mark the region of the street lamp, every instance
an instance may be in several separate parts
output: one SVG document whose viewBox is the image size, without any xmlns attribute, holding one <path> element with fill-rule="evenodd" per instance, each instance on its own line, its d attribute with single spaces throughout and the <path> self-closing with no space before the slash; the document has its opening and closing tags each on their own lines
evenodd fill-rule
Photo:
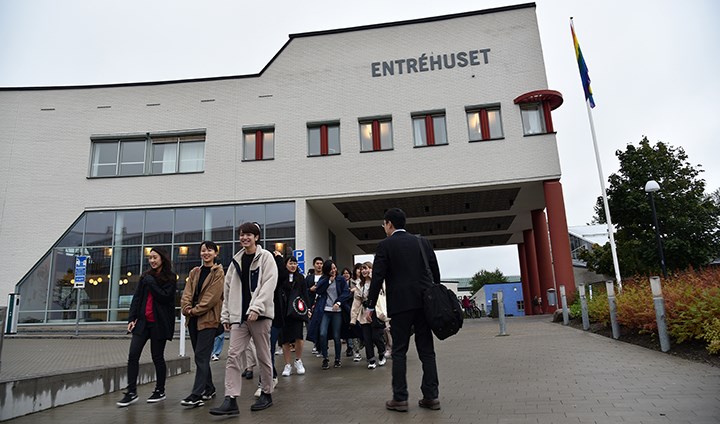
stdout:
<svg viewBox="0 0 720 424">
<path fill-rule="evenodd" d="M 663 250 L 661 238 L 659 230 L 657 217 L 653 193 L 659 191 L 660 187 L 658 183 L 654 180 L 651 180 L 646 183 L 644 191 L 649 194 L 652 211 L 653 221 L 655 229 L 658 249 L 660 259 L 661 267 L 664 278 L 667 278 L 667 274 Z"/>
</svg>

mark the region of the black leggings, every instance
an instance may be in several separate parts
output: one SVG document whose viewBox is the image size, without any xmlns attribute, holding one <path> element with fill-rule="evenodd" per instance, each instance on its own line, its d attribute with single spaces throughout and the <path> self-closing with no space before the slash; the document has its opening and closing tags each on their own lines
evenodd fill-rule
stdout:
<svg viewBox="0 0 720 424">
<path fill-rule="evenodd" d="M 150 326 L 146 326 L 145 331 L 141 334 L 133 334 L 130 347 L 128 359 L 128 381 L 127 392 L 137 393 L 137 382 L 139 371 L 139 360 L 147 340 L 150 339 L 151 345 L 151 354 L 156 373 L 156 391 L 165 392 L 165 385 L 167 370 L 164 358 L 164 351 L 167 339 L 152 339 Z"/>
<path fill-rule="evenodd" d="M 374 347 L 377 347 L 380 356 L 384 355 L 385 349 L 385 345 L 383 335 L 383 329 L 374 327 L 370 324 L 361 324 L 366 354 L 366 359 L 369 361 L 375 359 L 374 351 Z"/>
</svg>

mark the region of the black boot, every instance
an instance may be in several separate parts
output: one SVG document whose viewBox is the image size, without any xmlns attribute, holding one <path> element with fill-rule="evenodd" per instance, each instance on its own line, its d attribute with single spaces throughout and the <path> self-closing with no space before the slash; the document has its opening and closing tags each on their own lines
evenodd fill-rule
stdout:
<svg viewBox="0 0 720 424">
<path fill-rule="evenodd" d="M 208 411 L 212 415 L 238 415 L 239 411 L 236 399 L 229 396 L 225 396 L 223 403 L 218 407 L 212 408 Z"/>
<path fill-rule="evenodd" d="M 273 405 L 272 398 L 271 394 L 269 394 L 262 392 L 260 396 L 257 400 L 251 407 L 251 411 L 258 411 L 263 410 Z"/>
</svg>

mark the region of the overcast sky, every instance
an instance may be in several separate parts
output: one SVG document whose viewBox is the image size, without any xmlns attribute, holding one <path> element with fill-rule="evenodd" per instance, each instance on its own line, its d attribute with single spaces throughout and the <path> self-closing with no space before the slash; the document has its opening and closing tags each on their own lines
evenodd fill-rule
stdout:
<svg viewBox="0 0 720 424">
<path fill-rule="evenodd" d="M 661 141 L 686 150 L 691 164 L 700 165 L 709 192 L 720 187 L 720 154 L 710 138 L 720 133 L 716 96 L 719 92 L 720 1 L 602 1 L 538 0 L 536 5 L 549 88 L 562 92 L 565 103 L 552 114 L 559 147 L 568 226 L 590 223 L 600 187 L 586 109 L 570 36 L 569 17 L 574 17 L 576 32 L 589 68 L 596 105 L 593 114 L 605 179 L 619 168 L 614 152 L 647 136 L 652 142 Z M 103 0 L 0 0 L 0 87 L 82 85 L 183 79 L 258 73 L 288 40 L 288 34 L 404 20 L 504 6 L 521 2 L 480 0 L 436 2 L 367 0 L 362 2 L 328 1 L 270 1 L 254 2 L 230 0 L 197 1 Z M 520 274 L 515 246 L 438 253 L 443 278 L 470 276 L 479 270 L 500 268 L 507 276 Z"/>
</svg>

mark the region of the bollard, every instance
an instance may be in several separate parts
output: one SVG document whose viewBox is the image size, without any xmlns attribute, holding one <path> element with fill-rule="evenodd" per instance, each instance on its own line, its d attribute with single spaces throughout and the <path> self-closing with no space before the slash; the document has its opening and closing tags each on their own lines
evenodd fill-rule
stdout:
<svg viewBox="0 0 720 424">
<path fill-rule="evenodd" d="M 180 317 L 180 325 L 179 348 L 179 357 L 185 357 L 186 331 L 186 317 L 181 312 Z"/>
<path fill-rule="evenodd" d="M 589 322 L 589 317 L 585 285 L 580 283 L 579 288 L 579 292 L 581 308 L 583 330 L 589 330 L 590 327 Z"/>
<path fill-rule="evenodd" d="M 507 336 L 506 329 L 505 314 L 503 296 L 503 292 L 501 291 L 496 292 L 498 309 L 498 314 L 500 331 L 499 336 Z"/>
<path fill-rule="evenodd" d="M 656 320 L 658 328 L 658 334 L 662 353 L 670 351 L 670 342 L 667 330 L 665 311 L 664 299 L 662 295 L 661 284 L 660 278 L 658 276 L 650 277 L 650 282 L 656 315 Z"/>
<path fill-rule="evenodd" d="M 619 327 L 617 320 L 617 308 L 614 290 L 614 284 L 612 280 L 606 282 L 606 286 L 608 299 L 610 316 L 613 338 L 618 339 L 620 334 Z"/>
<path fill-rule="evenodd" d="M 569 325 L 569 312 L 567 304 L 566 292 L 565 287 L 564 285 L 560 285 L 559 290 L 560 288 L 561 302 L 563 318 L 563 325 Z"/>
</svg>

